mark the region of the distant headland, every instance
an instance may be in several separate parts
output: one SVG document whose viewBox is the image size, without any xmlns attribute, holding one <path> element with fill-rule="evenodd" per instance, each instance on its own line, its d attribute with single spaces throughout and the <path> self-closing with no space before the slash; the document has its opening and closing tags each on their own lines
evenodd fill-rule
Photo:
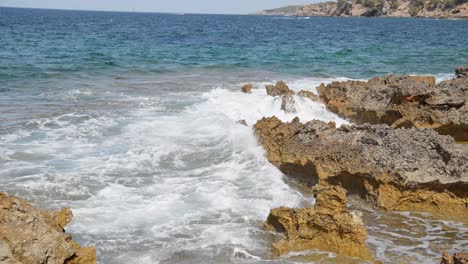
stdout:
<svg viewBox="0 0 468 264">
<path fill-rule="evenodd" d="M 468 19 L 468 0 L 339 0 L 299 6 L 289 6 L 273 9 L 260 11 L 256 14 L 265 15 L 302 16 L 324 16 L 347 17 L 420 17 L 441 18 Z"/>
</svg>

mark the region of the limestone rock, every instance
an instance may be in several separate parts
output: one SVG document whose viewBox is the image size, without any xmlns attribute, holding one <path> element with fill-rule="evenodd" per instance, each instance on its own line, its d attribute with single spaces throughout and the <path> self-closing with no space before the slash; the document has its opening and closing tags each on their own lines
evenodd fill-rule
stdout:
<svg viewBox="0 0 468 264">
<path fill-rule="evenodd" d="M 268 95 L 273 96 L 278 96 L 293 95 L 294 93 L 286 84 L 284 81 L 278 81 L 276 85 L 266 85 L 265 87 Z"/>
<path fill-rule="evenodd" d="M 407 127 L 433 128 L 441 134 L 453 136 L 458 141 L 468 141 L 468 78 L 460 78 L 444 81 L 436 85 L 434 77 L 400 76 L 390 75 L 382 78 L 376 77 L 367 82 L 359 81 L 333 82 L 327 85 L 322 84 L 316 89 L 329 110 L 358 124 L 370 123 L 375 124 L 384 123 L 396 128 Z"/>
<path fill-rule="evenodd" d="M 241 89 L 242 92 L 245 93 L 251 93 L 253 88 L 253 85 L 251 84 L 245 84 Z"/>
<path fill-rule="evenodd" d="M 257 137 L 265 149 L 268 160 L 278 167 L 286 174 L 310 182 L 318 182 L 324 185 L 341 185 L 350 193 L 359 196 L 370 204 L 388 210 L 406 210 L 437 213 L 449 218 L 467 222 L 468 214 L 466 207 L 468 200 L 468 156 L 454 148 L 454 140 L 450 137 L 437 134 L 434 130 L 414 128 L 406 129 L 394 129 L 386 125 L 373 125 L 343 126 L 335 129 L 335 124 L 315 120 L 302 124 L 298 118 L 289 123 L 284 123 L 275 117 L 260 119 L 254 126 Z"/>
<path fill-rule="evenodd" d="M 297 208 L 293 209 L 285 207 L 276 208 L 271 210 L 265 226 L 269 229 L 283 234 L 286 238 L 272 245 L 276 254 L 281 255 L 291 251 L 300 251 L 312 249 L 316 249 L 333 252 L 344 255 L 369 260 L 370 256 L 367 248 L 365 242 L 367 235 L 363 222 L 357 213 L 349 211 L 346 207 L 346 193 L 343 188 L 337 186 L 333 187 L 318 188 L 316 191 L 317 202 L 314 208 Z"/>
<path fill-rule="evenodd" d="M 468 67 L 457 67 L 456 70 L 456 74 L 457 78 L 468 78 Z"/>
<path fill-rule="evenodd" d="M 310 91 L 304 90 L 302 90 L 298 92 L 297 95 L 303 97 L 308 98 L 313 101 L 316 102 L 320 102 L 320 97 L 316 94 Z"/>
<path fill-rule="evenodd" d="M 67 263 L 71 258 L 75 258 L 80 251 L 86 250 L 71 240 L 71 235 L 64 232 L 65 225 L 71 221 L 72 215 L 71 211 L 65 208 L 58 212 L 40 211 L 24 200 L 8 196 L 0 192 L 0 260 L 4 263 L 43 263 L 60 264 Z M 96 263 L 95 248 L 94 255 L 89 255 L 89 262 L 73 262 L 76 263 Z"/>
<path fill-rule="evenodd" d="M 293 95 L 285 95 L 280 99 L 282 99 L 281 110 L 285 111 L 287 113 L 296 113 L 296 107 L 295 105 L 296 103 Z"/>
<path fill-rule="evenodd" d="M 449 253 L 445 252 L 444 251 L 442 259 L 441 264 L 468 264 L 468 254 L 460 253 L 455 253 L 452 257 Z"/>
</svg>

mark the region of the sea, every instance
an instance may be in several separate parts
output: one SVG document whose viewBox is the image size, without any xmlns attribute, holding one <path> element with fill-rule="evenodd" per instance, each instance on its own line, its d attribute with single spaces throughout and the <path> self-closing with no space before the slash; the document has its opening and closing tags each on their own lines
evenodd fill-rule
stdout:
<svg viewBox="0 0 468 264">
<path fill-rule="evenodd" d="M 276 17 L 272 16 L 135 13 L 0 8 L 0 191 L 23 198 L 44 209 L 71 208 L 75 219 L 65 228 L 79 244 L 97 246 L 98 263 L 364 263 L 358 260 L 320 251 L 293 252 L 279 257 L 272 254 L 270 245 L 281 237 L 262 228 L 270 209 L 281 206 L 297 207 L 312 205 L 313 197 L 294 180 L 288 178 L 266 160 L 264 151 L 255 138 L 252 127 L 260 118 L 273 116 L 287 122 L 298 116 L 303 122 L 316 119 L 344 124 L 350 123 L 326 110 L 323 105 L 296 97 L 296 114 L 281 111 L 281 99 L 267 96 L 263 86 L 283 79 L 294 90 L 315 90 L 319 84 L 352 79 L 367 79 L 392 73 L 434 75 L 440 81 L 452 78 L 455 66 L 468 65 L 468 20 L 385 18 Z M 385 212 L 363 208 L 363 216 L 369 235 L 367 243 L 373 255 L 384 263 L 439 263 L 443 250 L 462 251 L 468 249 L 468 227 L 465 223 L 443 220 L 431 215 L 406 212 Z M 253 94 L 242 93 L 240 89 L 245 82 L 254 84 Z M 240 125 L 238 120 L 245 120 L 248 126 Z"/>
</svg>

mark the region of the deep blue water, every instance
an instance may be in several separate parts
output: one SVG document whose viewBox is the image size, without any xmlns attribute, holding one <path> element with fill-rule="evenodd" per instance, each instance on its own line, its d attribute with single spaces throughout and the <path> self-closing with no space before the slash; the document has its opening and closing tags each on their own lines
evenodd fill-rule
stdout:
<svg viewBox="0 0 468 264">
<path fill-rule="evenodd" d="M 468 20 L 403 19 L 385 18 L 295 18 L 256 16 L 91 12 L 0 8 L 0 191 L 25 198 L 43 208 L 71 207 L 75 217 L 67 229 L 82 245 L 97 245 L 99 263 L 298 263 L 316 261 L 323 263 L 357 263 L 357 261 L 321 252 L 312 252 L 275 258 L 268 251 L 275 237 L 261 227 L 271 207 L 310 205 L 311 197 L 286 184 L 282 174 L 267 161 L 250 128 L 236 123 L 243 119 L 251 126 L 261 117 L 274 115 L 287 122 L 297 116 L 303 121 L 316 119 L 346 123 L 319 104 L 296 98 L 297 114 L 281 111 L 281 100 L 266 95 L 263 85 L 283 79 L 295 90 L 306 89 L 313 91 L 319 83 L 348 78 L 366 78 L 390 73 L 431 74 L 443 79 L 452 77 L 454 66 L 468 65 Z M 386 263 L 437 263 L 442 250 L 462 251 L 468 247 L 467 226 L 461 223 L 432 220 L 427 215 L 391 214 L 372 211 L 363 213 L 369 234 L 368 244 L 373 254 Z M 250 81 L 256 88 L 252 94 L 240 93 L 240 86 Z"/>
<path fill-rule="evenodd" d="M 392 72 L 399 73 L 423 73 L 427 74 L 450 73 L 454 66 L 468 64 L 468 20 L 404 19 L 382 18 L 333 18 L 283 19 L 278 17 L 222 15 L 187 15 L 41 10 L 0 8 L 0 15 L 0 67 L 2 80 L 10 81 L 27 78 L 53 78 L 65 74 L 113 74 L 134 71 L 153 73 L 191 68 L 254 69 L 299 73 L 310 76 L 341 76 L 359 78 Z"/>
</svg>

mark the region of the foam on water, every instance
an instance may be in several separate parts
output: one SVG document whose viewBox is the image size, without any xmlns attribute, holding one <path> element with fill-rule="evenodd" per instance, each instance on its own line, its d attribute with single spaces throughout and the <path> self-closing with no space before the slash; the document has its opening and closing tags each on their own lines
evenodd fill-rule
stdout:
<svg viewBox="0 0 468 264">
<path fill-rule="evenodd" d="M 271 208 L 282 206 L 300 206 L 311 204 L 313 199 L 286 185 L 282 174 L 264 158 L 264 150 L 258 145 L 251 128 L 235 123 L 243 118 L 250 126 L 263 117 L 274 115 L 287 122 L 298 116 L 303 122 L 315 119 L 337 122 L 338 126 L 347 122 L 326 110 L 322 105 L 300 97 L 295 97 L 297 113 L 286 113 L 281 110 L 281 99 L 265 95 L 264 82 L 257 82 L 252 94 L 245 94 L 239 91 L 241 84 L 225 84 L 207 92 L 191 94 L 193 103 L 179 110 L 166 111 L 181 98 L 178 94 L 152 97 L 132 96 L 124 100 L 131 102 L 141 102 L 127 115 L 96 115 L 75 113 L 29 121 L 21 130 L 0 135 L 0 172 L 2 185 L 6 191 L 32 200 L 45 207 L 69 206 L 76 216 L 68 229 L 80 243 L 97 245 L 99 258 L 102 263 L 192 263 L 196 262 L 235 263 L 255 263 L 264 262 L 293 263 L 331 261 L 338 256 L 322 252 L 293 253 L 280 259 L 272 260 L 268 249 L 275 236 L 263 230 L 262 224 Z M 376 248 L 377 255 L 385 260 L 393 260 L 395 250 L 401 250 L 421 261 L 427 260 L 423 254 L 412 253 L 416 247 L 387 246 L 385 236 L 397 237 L 399 233 L 378 225 L 372 232 L 368 243 Z M 333 79 L 286 80 L 293 90 L 314 90 L 319 83 L 332 81 Z M 71 92 L 75 95 L 89 95 L 85 92 Z M 377 218 L 369 220 L 379 222 Z"/>
</svg>

